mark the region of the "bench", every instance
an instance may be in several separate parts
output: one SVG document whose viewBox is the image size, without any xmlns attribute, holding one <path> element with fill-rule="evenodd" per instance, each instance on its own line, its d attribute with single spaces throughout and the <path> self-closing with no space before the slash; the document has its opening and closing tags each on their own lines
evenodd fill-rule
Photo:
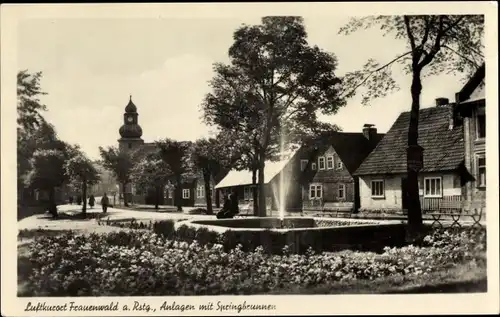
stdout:
<svg viewBox="0 0 500 317">
<path fill-rule="evenodd" d="M 240 208 L 239 209 L 239 213 L 234 216 L 234 218 L 253 216 L 254 216 L 253 211 L 253 203 L 249 203 L 244 205 Z"/>
<path fill-rule="evenodd" d="M 337 217 L 338 217 L 340 213 L 341 215 L 346 216 L 351 219 L 352 210 L 352 206 L 339 205 L 338 203 L 329 202 L 325 202 L 322 207 L 321 214 L 322 216 Z"/>
<path fill-rule="evenodd" d="M 467 211 L 463 208 L 462 201 L 456 200 L 451 200 L 449 201 L 441 201 L 438 211 L 434 212 L 428 213 L 432 217 L 433 221 L 432 225 L 437 224 L 443 229 L 443 225 L 441 221 L 443 216 L 450 216 L 452 220 L 451 228 L 455 227 L 462 227 L 459 221 L 462 216 L 468 216 L 472 218 L 474 222 L 472 227 L 478 226 L 479 227 L 483 227 L 480 223 L 483 213 L 483 208 L 480 203 L 474 202 L 473 201 Z"/>
<path fill-rule="evenodd" d="M 470 206 L 467 209 L 466 215 L 471 217 L 472 218 L 474 222 L 472 226 L 470 227 L 474 227 L 476 226 L 480 228 L 482 226 L 480 222 L 483 216 L 484 208 L 484 203 L 480 202 L 471 202 Z"/>
</svg>

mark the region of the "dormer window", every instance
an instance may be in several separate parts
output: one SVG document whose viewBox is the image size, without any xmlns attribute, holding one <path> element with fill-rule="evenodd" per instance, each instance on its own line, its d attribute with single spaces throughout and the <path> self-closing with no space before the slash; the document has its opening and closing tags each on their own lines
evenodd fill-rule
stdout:
<svg viewBox="0 0 500 317">
<path fill-rule="evenodd" d="M 311 170 L 315 171 L 317 168 L 316 163 L 314 162 L 312 163 L 311 164 Z"/>
<path fill-rule="evenodd" d="M 333 156 L 329 156 L 326 158 L 327 164 L 327 169 L 333 169 L 334 167 L 334 160 Z"/>
<path fill-rule="evenodd" d="M 306 159 L 301 159 L 300 161 L 300 165 L 301 171 L 304 171 L 307 166 L 308 162 L 308 160 Z"/>
<path fill-rule="evenodd" d="M 322 156 L 318 158 L 318 164 L 319 170 L 324 170 L 326 167 L 325 162 L 325 158 L 326 157 Z"/>
</svg>

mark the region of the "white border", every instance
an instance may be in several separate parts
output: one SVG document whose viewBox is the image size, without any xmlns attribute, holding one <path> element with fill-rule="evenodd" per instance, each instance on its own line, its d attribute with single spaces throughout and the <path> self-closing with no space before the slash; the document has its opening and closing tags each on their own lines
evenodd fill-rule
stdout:
<svg viewBox="0 0 500 317">
<path fill-rule="evenodd" d="M 34 315 L 22 310 L 31 299 L 16 298 L 17 271 L 16 242 L 16 173 L 15 108 L 16 92 L 15 88 L 17 35 L 16 30 L 18 22 L 22 19 L 37 18 L 204 18 L 229 18 L 235 16 L 293 15 L 330 17 L 350 15 L 361 16 L 375 14 L 459 14 L 463 13 L 486 14 L 486 49 L 487 69 L 486 74 L 488 107 L 487 112 L 488 183 L 487 192 L 489 213 L 488 218 L 488 294 L 408 295 L 371 295 L 253 296 L 160 297 L 120 298 L 83 298 L 75 299 L 79 303 L 107 303 L 111 301 L 130 304 L 137 300 L 159 306 L 163 301 L 198 304 L 214 301 L 239 303 L 245 301 L 255 303 L 276 305 L 276 311 L 243 311 L 240 315 L 268 315 L 283 314 L 296 315 L 319 314 L 432 314 L 459 313 L 474 314 L 499 312 L 498 269 L 498 192 L 498 129 L 498 97 L 497 93 L 498 81 L 498 19 L 496 2 L 477 1 L 451 2 L 385 2 L 335 3 L 278 3 L 160 4 L 62 4 L 40 5 L 1 5 L 1 134 L 2 156 L 1 184 L 2 192 L 1 208 L 2 280 L 1 314 L 8 316 L 21 316 Z M 118 315 L 222 315 L 218 311 L 200 312 L 184 311 L 162 312 L 158 311 L 154 313 L 122 312 Z M 118 314 L 113 312 L 92 312 L 70 313 L 38 312 L 38 316 L 105 316 Z M 74 299 L 37 298 L 47 304 L 67 302 Z"/>
</svg>

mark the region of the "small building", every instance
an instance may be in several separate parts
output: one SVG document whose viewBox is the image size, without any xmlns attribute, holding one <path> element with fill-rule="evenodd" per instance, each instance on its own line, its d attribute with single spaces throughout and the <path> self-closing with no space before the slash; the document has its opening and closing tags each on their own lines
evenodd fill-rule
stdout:
<svg viewBox="0 0 500 317">
<path fill-rule="evenodd" d="M 473 177 L 472 181 L 467 183 L 465 187 L 465 200 L 469 202 L 480 202 L 485 205 L 486 195 L 486 161 L 485 142 L 486 138 L 485 85 L 485 64 L 483 64 L 463 87 L 455 96 L 458 112 L 463 118 L 464 139 L 465 153 L 465 166 Z"/>
<path fill-rule="evenodd" d="M 441 200 L 461 200 L 465 185 L 470 178 L 464 164 L 465 150 L 463 125 L 458 115 L 454 104 L 450 104 L 446 98 L 437 98 L 435 107 L 421 109 L 419 114 L 418 139 L 419 145 L 423 147 L 423 167 L 419 173 L 419 191 L 422 210 L 432 210 L 437 208 Z M 407 160 L 406 155 L 408 130 L 410 119 L 410 112 L 402 112 L 385 136 L 355 172 L 354 174 L 360 178 L 359 187 L 361 202 L 361 210 L 391 212 L 399 212 L 408 209 L 407 178 Z"/>
<path fill-rule="evenodd" d="M 358 178 L 353 174 L 363 161 L 382 139 L 384 134 L 377 133 L 377 129 L 371 124 L 365 124 L 362 133 L 332 132 L 315 140 L 309 150 L 301 151 L 300 166 L 302 173 L 300 181 L 302 185 L 302 210 L 317 210 L 322 209 L 326 211 L 331 209 L 357 212 L 360 204 Z"/>
<path fill-rule="evenodd" d="M 267 210 L 277 210 L 280 205 L 280 190 L 283 190 L 285 202 L 284 205 L 287 211 L 301 210 L 301 189 L 299 180 L 300 164 L 298 157 L 300 149 L 284 153 L 280 160 L 276 161 L 269 160 L 265 162 L 264 175 L 264 182 L 266 198 L 266 206 Z M 239 204 L 248 208 L 253 209 L 253 194 L 252 173 L 249 169 L 240 171 L 233 169 L 215 186 L 220 204 L 222 204 L 223 197 L 231 192 L 236 192 Z M 256 181 L 258 182 L 258 175 Z"/>
</svg>

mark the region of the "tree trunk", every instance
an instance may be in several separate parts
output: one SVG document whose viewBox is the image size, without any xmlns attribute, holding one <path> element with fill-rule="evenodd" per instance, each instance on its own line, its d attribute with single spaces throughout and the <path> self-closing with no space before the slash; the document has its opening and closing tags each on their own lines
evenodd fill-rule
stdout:
<svg viewBox="0 0 500 317">
<path fill-rule="evenodd" d="M 259 192 L 258 194 L 258 198 L 259 204 L 258 202 L 259 217 L 266 217 L 266 199 L 264 181 L 264 169 L 265 167 L 264 156 L 262 156 L 258 159 L 260 160 L 259 164 L 258 173 L 258 188 Z"/>
<path fill-rule="evenodd" d="M 420 96 L 422 88 L 420 75 L 420 71 L 414 69 L 411 88 L 412 104 L 410 115 L 410 120 L 408 132 L 408 146 L 409 148 L 418 146 L 418 128 L 420 104 Z M 419 197 L 418 178 L 418 171 L 411 169 L 407 157 L 407 165 L 408 181 L 407 185 L 408 195 L 408 224 L 411 226 L 418 226 L 422 224 L 422 215 Z"/>
<path fill-rule="evenodd" d="M 177 205 L 177 211 L 182 211 L 182 181 L 181 177 L 178 176 L 176 180 L 176 185 L 175 194 L 174 194 Z"/>
<path fill-rule="evenodd" d="M 49 212 L 54 216 L 52 217 L 56 217 L 58 216 L 57 207 L 55 200 L 55 187 L 51 187 L 49 190 Z"/>
<path fill-rule="evenodd" d="M 258 204 L 258 195 L 257 188 L 258 190 L 257 183 L 257 169 L 253 168 L 252 173 L 252 190 L 253 206 L 253 210 L 254 216 L 258 216 L 259 215 Z"/>
<path fill-rule="evenodd" d="M 160 186 L 155 186 L 155 209 L 158 210 L 159 208 L 160 192 L 161 192 L 160 190 Z"/>
<path fill-rule="evenodd" d="M 83 215 L 86 215 L 87 199 L 87 183 L 85 179 L 82 182 L 82 211 Z"/>
<path fill-rule="evenodd" d="M 123 184 L 122 182 L 122 191 L 124 206 L 127 207 L 128 207 L 128 204 L 126 195 L 125 191 L 126 185 L 125 181 Z"/>
<path fill-rule="evenodd" d="M 207 209 L 207 213 L 208 215 L 212 215 L 213 214 L 212 201 L 210 189 L 210 173 L 204 173 L 204 182 L 206 199 Z"/>
</svg>

